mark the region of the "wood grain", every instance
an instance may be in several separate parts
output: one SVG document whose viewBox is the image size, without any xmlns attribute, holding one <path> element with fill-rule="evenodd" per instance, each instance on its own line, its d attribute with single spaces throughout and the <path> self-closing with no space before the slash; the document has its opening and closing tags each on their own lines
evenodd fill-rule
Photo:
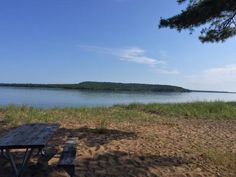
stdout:
<svg viewBox="0 0 236 177">
<path fill-rule="evenodd" d="M 4 135 L 0 138 L 0 149 L 11 149 L 30 148 L 41 148 L 45 147 L 49 139 L 55 132 L 58 128 L 59 126 L 56 124 L 42 124 L 37 123 L 35 124 L 26 124 L 19 127 L 15 129 L 10 131 Z"/>
</svg>

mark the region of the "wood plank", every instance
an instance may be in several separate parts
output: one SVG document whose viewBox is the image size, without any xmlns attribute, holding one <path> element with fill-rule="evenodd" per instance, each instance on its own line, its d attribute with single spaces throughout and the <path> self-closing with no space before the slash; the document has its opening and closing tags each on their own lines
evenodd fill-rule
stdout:
<svg viewBox="0 0 236 177">
<path fill-rule="evenodd" d="M 76 156 L 77 142 L 78 138 L 70 138 L 65 144 L 63 150 L 62 155 L 61 153 L 60 159 L 58 165 L 61 166 L 72 166 L 74 165 L 74 161 Z"/>
<path fill-rule="evenodd" d="M 0 138 L 0 149 L 4 149 L 23 148 L 40 148 L 46 146 L 48 140 L 51 136 L 59 127 L 57 124 L 40 124 L 36 123 L 38 124 L 26 124 L 19 127 L 15 129 L 10 131 L 4 135 Z"/>
</svg>

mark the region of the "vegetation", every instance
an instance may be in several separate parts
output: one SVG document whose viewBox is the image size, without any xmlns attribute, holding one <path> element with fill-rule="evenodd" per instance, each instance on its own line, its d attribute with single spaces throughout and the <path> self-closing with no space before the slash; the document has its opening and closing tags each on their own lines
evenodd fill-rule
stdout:
<svg viewBox="0 0 236 177">
<path fill-rule="evenodd" d="M 194 118 L 199 119 L 236 119 L 236 104 L 232 102 L 230 103 L 222 102 L 218 101 L 216 102 L 201 102 L 187 103 L 165 104 L 146 104 L 148 105 L 140 104 L 132 104 L 125 106 L 119 106 L 122 107 L 128 110 L 137 110 L 148 113 L 155 114 L 167 117 L 185 118 L 190 119 Z"/>
<path fill-rule="evenodd" d="M 174 16 L 167 19 L 161 19 L 159 27 L 167 27 L 174 28 L 180 31 L 184 29 L 188 29 L 192 30 L 197 27 L 204 26 L 204 27 L 201 32 L 199 39 L 203 42 L 216 42 L 223 41 L 235 35 L 236 35 L 236 23 L 235 19 L 236 13 L 236 0 L 177 0 L 178 3 L 181 4 L 187 1 L 189 1 L 188 7 L 179 14 Z"/>
<path fill-rule="evenodd" d="M 4 116 L 4 120 L 12 124 L 16 124 L 38 122 L 59 122 L 62 120 L 66 120 L 67 122 L 74 121 L 78 123 L 87 123 L 89 122 L 96 123 L 97 127 L 103 129 L 112 122 L 134 122 L 153 121 L 157 120 L 161 117 L 168 118 L 175 118 L 198 119 L 236 119 L 236 103 L 214 102 L 197 102 L 193 103 L 171 104 L 141 104 L 119 105 L 107 108 L 62 108 L 42 109 L 24 106 L 19 107 L 11 105 L 12 106 L 2 107 L 0 109 L 0 118 Z"/>
<path fill-rule="evenodd" d="M 68 136 L 79 137 L 79 148 L 81 156 L 75 160 L 82 162 L 86 159 L 88 163 L 81 163 L 86 173 L 91 169 L 90 162 L 94 164 L 105 164 L 102 168 L 120 169 L 122 163 L 125 169 L 137 171 L 137 166 L 142 169 L 142 176 L 151 176 L 152 173 L 156 176 L 163 174 L 167 174 L 167 176 L 175 176 L 175 174 L 191 174 L 188 176 L 235 176 L 235 163 L 236 165 L 235 147 L 236 103 L 216 102 L 196 102 L 194 103 L 168 104 L 142 104 L 116 105 L 112 107 L 88 108 L 57 108 L 43 109 L 24 106 L 19 107 L 12 105 L 4 107 L 0 107 L 0 134 L 6 132 L 11 128 L 15 127 L 24 123 L 59 123 L 61 127 L 56 136 L 51 141 L 51 147 L 58 148 L 63 145 L 64 141 Z M 4 160 L 0 165 L 8 173 Z M 55 176 L 59 176 L 56 171 L 49 171 Z M 152 171 L 149 171 L 148 164 L 152 164 Z M 32 174 L 35 174 L 35 168 L 31 168 Z M 119 176 L 115 170 L 114 176 Z M 93 158 L 97 156 L 107 158 Z M 90 153 L 92 159 L 88 158 Z M 97 174 L 95 169 L 93 174 Z M 53 161 L 59 160 L 54 158 Z M 133 162 L 134 166 L 129 162 Z M 132 176 L 139 176 L 135 174 Z M 110 176 L 105 174 L 104 176 Z"/>
<path fill-rule="evenodd" d="M 132 83 L 128 84 L 121 83 L 103 82 L 84 82 L 79 84 L 79 88 L 81 89 L 90 90 L 97 90 L 116 91 L 129 91 L 154 92 L 185 92 L 189 90 L 180 87 L 167 85 L 160 85 L 142 84 L 136 84 Z"/>
<path fill-rule="evenodd" d="M 20 87 L 39 88 L 54 88 L 73 89 L 83 90 L 100 91 L 126 91 L 145 92 L 189 92 L 190 90 L 185 89 L 181 87 L 166 85 L 161 85 L 141 84 L 127 84 L 121 83 L 103 82 L 81 82 L 83 83 L 75 84 L 4 84 L 0 84 L 0 86 L 7 86 Z"/>
</svg>

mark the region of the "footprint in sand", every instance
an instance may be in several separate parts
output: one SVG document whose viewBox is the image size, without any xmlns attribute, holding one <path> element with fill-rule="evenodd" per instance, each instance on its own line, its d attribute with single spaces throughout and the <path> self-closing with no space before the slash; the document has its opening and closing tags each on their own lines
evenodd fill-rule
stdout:
<svg viewBox="0 0 236 177">
<path fill-rule="evenodd" d="M 98 150 L 99 152 L 100 146 L 100 145 L 97 145 L 95 148 L 96 153 Z"/>
<path fill-rule="evenodd" d="M 104 147 L 99 145 L 95 146 L 97 147 L 93 147 L 89 149 L 88 148 L 87 154 L 89 154 L 89 156 L 93 156 L 99 152 L 104 152 Z"/>
<path fill-rule="evenodd" d="M 79 155 L 83 158 L 91 158 L 92 155 L 93 157 L 93 153 L 91 149 L 87 149 L 89 150 L 86 150 L 80 153 Z"/>
<path fill-rule="evenodd" d="M 91 157 L 93 155 L 93 151 L 90 149 L 89 148 L 88 152 L 90 155 Z"/>
<path fill-rule="evenodd" d="M 115 146 L 115 150 L 119 151 L 120 150 L 120 146 Z"/>
</svg>

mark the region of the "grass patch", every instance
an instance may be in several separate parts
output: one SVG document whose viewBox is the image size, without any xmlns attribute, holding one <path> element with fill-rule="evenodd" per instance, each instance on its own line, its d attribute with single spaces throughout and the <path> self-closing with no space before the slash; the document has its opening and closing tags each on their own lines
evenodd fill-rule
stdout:
<svg viewBox="0 0 236 177">
<path fill-rule="evenodd" d="M 236 103 L 216 102 L 196 102 L 194 103 L 163 104 L 138 104 L 122 105 L 118 105 L 108 108 L 63 108 L 41 109 L 32 107 L 22 106 L 16 106 L 12 105 L 5 107 L 0 107 L 0 114 L 2 118 L 6 121 L 14 125 L 25 123 L 44 122 L 58 122 L 62 120 L 75 122 L 80 123 L 95 123 L 97 127 L 102 129 L 112 122 L 114 123 L 123 122 L 131 122 L 148 121 L 148 122 L 157 120 L 161 117 L 162 118 L 182 118 L 191 119 L 195 118 L 200 119 L 236 119 Z"/>
<path fill-rule="evenodd" d="M 155 114 L 163 116 L 171 117 L 184 118 L 190 119 L 194 118 L 205 119 L 236 119 L 236 104 L 231 102 L 231 103 L 216 101 L 218 102 L 201 102 L 187 103 L 165 104 L 131 104 L 126 106 L 124 105 L 118 105 L 116 106 L 121 107 L 128 110 L 138 110 L 143 112 Z"/>
</svg>

